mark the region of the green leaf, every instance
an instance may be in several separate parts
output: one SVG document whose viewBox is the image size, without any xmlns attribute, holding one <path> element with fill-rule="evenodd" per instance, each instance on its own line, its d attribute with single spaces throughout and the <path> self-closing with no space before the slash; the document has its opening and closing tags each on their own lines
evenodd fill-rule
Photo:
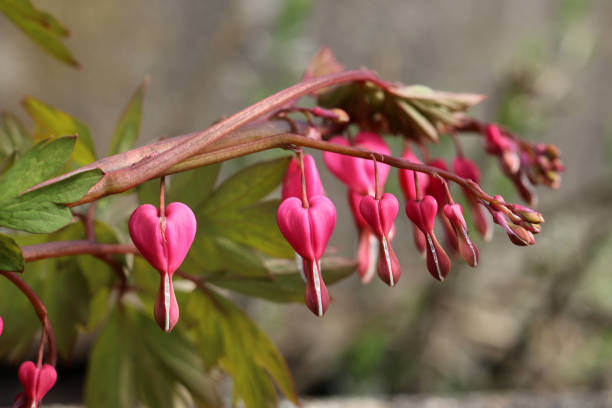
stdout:
<svg viewBox="0 0 612 408">
<path fill-rule="evenodd" d="M 74 67 L 79 67 L 79 64 L 62 42 L 62 38 L 69 36 L 69 31 L 50 14 L 35 9 L 29 0 L 0 0 L 0 9 L 6 16 L 10 20 L 14 23 L 21 29 L 36 43 L 46 52 L 59 60 L 68 64 Z"/>
<path fill-rule="evenodd" d="M 223 288 L 247 295 L 261 298 L 277 302 L 304 302 L 304 283 L 297 268 L 296 261 L 278 261 L 274 267 L 270 267 L 270 275 L 262 277 L 256 277 L 223 275 L 207 277 L 207 282 Z M 331 285 L 351 275 L 355 269 L 355 261 L 336 257 L 323 257 L 321 270 L 325 284 Z"/>
<path fill-rule="evenodd" d="M 0 234 L 0 270 L 7 271 L 23 271 L 25 261 L 24 260 L 21 249 L 19 247 L 12 238 L 4 234 Z"/>
<path fill-rule="evenodd" d="M 168 201 L 180 201 L 195 209 L 200 207 L 210 195 L 215 185 L 222 163 L 218 163 L 198 168 L 177 174 L 172 177 L 168 194 Z"/>
<path fill-rule="evenodd" d="M 136 406 L 136 396 L 134 368 L 130 337 L 126 336 L 130 329 L 130 322 L 126 320 L 119 310 L 115 310 L 111 315 L 100 335 L 93 346 L 91 352 L 87 372 L 85 388 L 85 404 L 91 408 L 104 408 L 108 407 L 129 408 Z"/>
<path fill-rule="evenodd" d="M 141 85 L 137 88 L 123 112 L 118 122 L 113 135 L 108 155 L 112 155 L 126 151 L 132 148 L 138 138 L 140 128 L 143 99 L 148 87 L 149 80 L 147 76 Z"/>
<path fill-rule="evenodd" d="M 176 330 L 171 334 L 166 334 L 156 326 L 153 320 L 137 311 L 124 307 L 123 309 L 114 311 L 93 349 L 87 376 L 85 398 L 88 407 L 134 407 L 137 401 L 150 408 L 175 406 L 174 402 L 180 398 L 180 388 L 186 389 L 196 401 L 208 406 L 220 406 L 221 402 L 216 392 L 213 381 L 205 376 L 201 361 L 194 347 Z"/>
<path fill-rule="evenodd" d="M 32 97 L 26 97 L 22 102 L 22 104 L 36 125 L 36 135 L 38 139 L 50 137 L 57 137 L 69 135 L 78 135 L 78 139 L 74 149 L 72 157 L 75 162 L 81 166 L 90 163 L 96 159 L 93 143 L 89 129 L 86 124 L 64 112 Z"/>
<path fill-rule="evenodd" d="M 98 169 L 92 169 L 75 175 L 44 187 L 35 190 L 21 196 L 15 197 L 6 201 L 1 201 L 0 212 L 0 225 L 11 228 L 36 233 L 42 233 L 53 232 L 66 225 L 71 221 L 72 215 L 69 208 L 61 204 L 77 201 L 101 178 L 102 172 Z M 0 183 L 8 178 L 8 174 L 19 165 L 21 160 L 7 173 Z"/>
<path fill-rule="evenodd" d="M 261 202 L 242 208 L 235 209 L 231 211 L 225 211 L 212 219 L 202 215 L 200 224 L 204 226 L 203 230 L 212 235 L 223 236 L 238 243 L 252 247 L 270 256 L 286 258 L 294 257 L 294 251 L 279 231 L 276 219 L 277 208 L 280 204 L 279 200 L 270 200 Z"/>
<path fill-rule="evenodd" d="M 198 214 L 203 216 L 222 217 L 221 213 L 226 213 L 232 210 L 250 205 L 255 203 L 269 194 L 280 184 L 285 174 L 290 158 L 284 157 L 278 159 L 257 163 L 253 165 L 242 169 L 232 176 L 216 189 L 210 197 L 198 210 Z"/>
<path fill-rule="evenodd" d="M 4 175 L 0 180 L 0 204 L 12 199 L 25 190 L 53 176 L 64 164 L 71 154 L 75 144 L 76 137 L 63 137 L 52 140 L 48 139 L 41 142 L 36 145 L 31 149 L 18 161 Z"/>
<path fill-rule="evenodd" d="M 32 140 L 24 125 L 20 122 L 18 118 L 10 113 L 6 112 L 2 112 L 0 115 L 0 158 L 6 158 L 16 152 L 20 153 L 31 146 Z"/>
<path fill-rule="evenodd" d="M 59 353 L 63 359 L 69 360 L 77 337 L 79 327 L 85 327 L 89 318 L 90 294 L 87 281 L 76 263 L 71 259 L 66 261 L 58 261 L 52 276 L 48 275 L 44 282 L 44 288 L 41 294 L 49 315 L 50 322 L 54 329 Z"/>
<path fill-rule="evenodd" d="M 225 298 L 207 290 L 207 295 L 197 292 L 189 295 L 183 308 L 185 325 L 190 326 L 190 333 L 194 337 L 203 358 L 210 365 L 217 364 L 234 379 L 234 399 L 242 399 L 248 408 L 275 407 L 277 398 L 274 389 L 274 383 L 289 400 L 298 403 L 297 393 L 289 371 L 284 360 L 274 345 L 260 329 L 241 311 Z"/>
</svg>

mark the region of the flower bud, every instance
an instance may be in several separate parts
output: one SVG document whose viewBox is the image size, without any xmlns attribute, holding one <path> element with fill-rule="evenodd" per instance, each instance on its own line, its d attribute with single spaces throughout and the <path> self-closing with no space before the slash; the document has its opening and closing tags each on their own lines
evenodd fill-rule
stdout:
<svg viewBox="0 0 612 408">
<path fill-rule="evenodd" d="M 473 267 L 477 266 L 479 259 L 479 253 L 477 247 L 471 240 L 468 235 L 468 230 L 466 222 L 463 215 L 463 210 L 460 204 L 454 203 L 456 204 L 448 204 L 444 206 L 444 213 L 447 218 L 454 229 L 459 248 L 459 251 L 461 255 L 468 264 Z"/>
</svg>

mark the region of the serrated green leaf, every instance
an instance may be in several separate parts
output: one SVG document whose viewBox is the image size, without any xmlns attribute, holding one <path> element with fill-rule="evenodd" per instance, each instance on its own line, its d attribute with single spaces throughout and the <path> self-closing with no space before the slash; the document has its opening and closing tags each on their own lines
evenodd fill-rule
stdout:
<svg viewBox="0 0 612 408">
<path fill-rule="evenodd" d="M 234 398 L 244 401 L 246 407 L 253 408 L 275 406 L 277 399 L 272 379 L 284 395 L 290 400 L 297 403 L 298 399 L 294 384 L 285 362 L 273 344 L 246 315 L 225 298 L 212 292 L 208 291 L 206 296 L 199 292 L 190 294 L 184 306 L 185 314 L 185 324 L 191 327 L 190 331 L 197 343 L 205 361 L 218 363 L 234 380 Z"/>
<path fill-rule="evenodd" d="M 64 112 L 32 97 L 26 97 L 22 102 L 22 104 L 36 125 L 36 136 L 38 139 L 50 137 L 59 137 L 69 135 L 79 135 L 71 158 L 78 164 L 83 165 L 88 164 L 96 159 L 94 147 L 89 129 L 86 124 Z"/>
<path fill-rule="evenodd" d="M 42 233 L 53 232 L 66 225 L 71 221 L 72 215 L 68 207 L 60 204 L 75 201 L 82 197 L 100 178 L 103 174 L 99 169 L 95 169 L 73 175 L 73 176 L 15 198 L 2 202 L 0 209 L 0 225 L 11 228 L 36 233 Z M 11 170 L 18 166 L 16 164 Z M 0 182 L 4 181 L 4 177 Z"/>
<path fill-rule="evenodd" d="M 109 155 L 120 153 L 128 150 L 132 148 L 138 138 L 140 128 L 143 99 L 149 82 L 147 77 L 142 84 L 137 88 L 124 110 L 118 122 L 112 138 L 109 151 Z"/>
<path fill-rule="evenodd" d="M 218 163 L 198 168 L 177 174 L 172 176 L 168 197 L 168 201 L 180 201 L 195 209 L 200 207 L 210 195 L 215 185 L 222 163 Z"/>
<path fill-rule="evenodd" d="M 7 271 L 22 271 L 25 263 L 21 250 L 12 238 L 4 234 L 0 234 L 0 270 Z"/>
<path fill-rule="evenodd" d="M 67 37 L 70 33 L 60 22 L 47 12 L 40 11 L 33 7 L 29 0 L 0 0 L 0 10 L 27 35 L 46 52 L 61 61 L 76 68 L 80 65 L 62 42 L 62 37 Z"/>
<path fill-rule="evenodd" d="M 280 204 L 279 200 L 270 200 L 257 203 L 246 207 L 225 211 L 221 214 L 213 218 L 209 218 L 205 215 L 202 216 L 200 224 L 210 235 L 223 236 L 238 243 L 252 247 L 270 256 L 286 258 L 294 257 L 294 251 L 279 231 L 276 219 L 276 211 Z"/>
<path fill-rule="evenodd" d="M 421 132 L 433 142 L 437 142 L 439 139 L 437 130 L 425 116 L 417 109 L 409 103 L 404 100 L 398 99 L 396 102 L 400 112 L 403 112 L 406 116 L 413 124 Z"/>
<path fill-rule="evenodd" d="M 49 139 L 41 142 L 32 147 L 27 153 L 8 170 L 0 180 L 0 203 L 12 200 L 16 196 L 27 189 L 53 176 L 64 164 L 72 152 L 76 141 L 75 137 L 62 137 L 53 140 Z"/>
<path fill-rule="evenodd" d="M 19 120 L 16 116 L 8 112 L 2 112 L 0 115 L 0 158 L 5 158 L 17 152 L 21 153 L 32 145 L 32 140 L 24 125 Z"/>
<path fill-rule="evenodd" d="M 260 162 L 248 167 L 242 169 L 228 179 L 215 190 L 207 201 L 206 200 L 198 210 L 198 214 L 203 216 L 218 217 L 222 217 L 223 214 L 235 209 L 248 206 L 257 202 L 272 192 L 281 182 L 285 174 L 290 158 L 287 157 L 277 159 L 268 161 Z"/>
<path fill-rule="evenodd" d="M 257 297 L 276 302 L 304 302 L 304 283 L 298 270 L 296 261 L 278 261 L 274 267 L 269 269 L 269 275 L 264 277 L 257 277 L 222 275 L 208 277 L 207 282 L 220 287 L 250 296 Z M 351 275 L 355 270 L 355 262 L 347 259 L 334 257 L 323 257 L 321 270 L 325 284 L 331 285 Z"/>
</svg>

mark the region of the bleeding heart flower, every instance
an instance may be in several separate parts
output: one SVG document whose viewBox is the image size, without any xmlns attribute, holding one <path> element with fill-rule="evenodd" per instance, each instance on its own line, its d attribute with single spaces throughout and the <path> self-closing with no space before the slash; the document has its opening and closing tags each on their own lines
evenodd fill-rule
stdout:
<svg viewBox="0 0 612 408">
<path fill-rule="evenodd" d="M 468 201 L 473 215 L 476 228 L 486 241 L 492 239 L 493 229 L 491 221 L 484 206 L 469 190 L 463 189 L 464 194 Z M 457 157 L 453 161 L 453 170 L 457 175 L 470 180 L 478 184 L 480 183 L 481 175 L 478 166 L 472 161 L 470 159 Z"/>
<path fill-rule="evenodd" d="M 438 210 L 437 203 L 434 197 L 427 195 L 421 200 L 412 200 L 407 202 L 406 207 L 406 214 L 414 224 L 422 231 L 426 238 L 427 251 L 426 252 L 428 270 L 433 277 L 439 281 L 443 281 L 450 271 L 450 259 L 438 242 L 435 236 L 434 231 L 435 218 Z"/>
<path fill-rule="evenodd" d="M 20 393 L 16 398 L 12 407 L 20 407 L 35 408 L 39 407 L 41 400 L 54 385 L 57 379 L 57 374 L 55 368 L 49 364 L 45 364 L 41 367 L 37 367 L 32 361 L 26 361 L 21 364 L 18 370 L 18 377 L 24 389 L 24 393 Z"/>
<path fill-rule="evenodd" d="M 456 234 L 456 238 L 460 254 L 469 265 L 473 267 L 477 266 L 479 259 L 479 253 L 477 247 L 471 240 L 468 235 L 468 230 L 466 222 L 463 215 L 463 210 L 460 204 L 455 203 L 453 204 L 448 204 L 444 206 L 444 213 L 450 224 L 453 227 Z"/>
<path fill-rule="evenodd" d="M 386 193 L 378 200 L 371 196 L 367 196 L 363 197 L 360 203 L 360 212 L 363 217 L 377 237 L 379 242 L 378 273 L 380 278 L 390 286 L 394 287 L 401 275 L 401 267 L 393 250 L 390 243 L 390 234 L 399 209 L 399 204 L 397 198 L 391 194 Z"/>
<path fill-rule="evenodd" d="M 172 276 L 182 263 L 188 252 L 195 237 L 197 225 L 195 216 L 188 206 L 179 202 L 174 202 L 166 206 L 165 214 L 160 217 L 158 209 L 150 204 L 143 204 L 134 211 L 129 220 L 129 229 L 130 235 L 135 245 L 143 256 L 161 275 L 160 288 L 157 297 L 154 310 L 155 319 L 160 327 L 167 332 L 171 331 L 179 319 L 179 311 L 172 283 Z"/>
<path fill-rule="evenodd" d="M 309 208 L 304 208 L 300 199 L 292 197 L 285 199 L 278 208 L 277 215 L 277 221 L 280 231 L 297 253 L 303 258 L 304 272 L 306 276 L 306 286 L 305 301 L 310 310 L 318 316 L 322 316 L 326 311 L 329 305 L 329 296 L 321 276 L 320 265 L 320 259 L 324 252 L 336 222 L 336 211 L 332 202 L 326 196 L 314 196 L 309 200 Z"/>
<path fill-rule="evenodd" d="M 302 198 L 302 193 L 301 172 L 298 160 L 294 156 L 289 164 L 283 182 L 281 196 L 283 200 L 289 197 L 293 197 Z M 307 198 L 309 199 L 314 196 L 321 195 L 326 195 L 321 182 L 314 158 L 310 155 L 303 155 L 304 170 L 304 174 Z"/>
<path fill-rule="evenodd" d="M 372 160 L 359 158 L 330 152 L 323 152 L 323 159 L 329 170 L 351 190 L 363 195 L 374 195 L 375 191 L 375 167 Z M 378 135 L 374 133 L 362 132 L 355 137 L 353 144 L 355 147 L 359 147 L 387 155 L 391 153 L 384 140 Z M 388 165 L 378 163 L 379 180 L 380 186 L 384 185 L 389 171 Z M 332 143 L 349 146 L 348 140 L 340 136 L 337 136 L 329 140 Z"/>
<path fill-rule="evenodd" d="M 360 202 L 365 196 L 348 189 L 348 200 L 350 209 L 359 233 L 359 241 L 357 259 L 357 269 L 362 282 L 366 283 L 370 282 L 374 275 L 377 266 L 379 242 L 376 236 L 372 232 L 368 224 L 363 217 L 359 209 Z"/>
</svg>

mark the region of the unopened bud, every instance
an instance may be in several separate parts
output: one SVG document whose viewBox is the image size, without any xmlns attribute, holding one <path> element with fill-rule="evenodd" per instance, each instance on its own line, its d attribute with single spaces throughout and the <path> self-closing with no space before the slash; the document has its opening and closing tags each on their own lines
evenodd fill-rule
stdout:
<svg viewBox="0 0 612 408">
<path fill-rule="evenodd" d="M 520 226 L 513 224 L 508 224 L 509 228 L 511 229 L 513 233 L 508 233 L 510 240 L 515 244 L 521 246 L 533 245 L 535 243 L 535 239 L 532 233 L 528 231 L 524 228 Z"/>
</svg>

